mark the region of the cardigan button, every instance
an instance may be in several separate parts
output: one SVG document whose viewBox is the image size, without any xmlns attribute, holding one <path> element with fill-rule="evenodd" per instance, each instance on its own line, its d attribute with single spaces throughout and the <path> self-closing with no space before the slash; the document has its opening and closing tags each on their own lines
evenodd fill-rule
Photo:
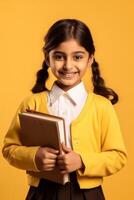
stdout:
<svg viewBox="0 0 134 200">
<path fill-rule="evenodd" d="M 78 146 L 79 142 L 78 140 L 74 139 L 74 143 L 77 147 Z"/>
</svg>

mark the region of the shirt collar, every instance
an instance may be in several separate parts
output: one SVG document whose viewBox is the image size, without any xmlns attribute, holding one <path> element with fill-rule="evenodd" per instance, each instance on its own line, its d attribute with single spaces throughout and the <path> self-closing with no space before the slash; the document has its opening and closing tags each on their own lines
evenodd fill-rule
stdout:
<svg viewBox="0 0 134 200">
<path fill-rule="evenodd" d="M 58 101 L 58 99 L 61 95 L 65 95 L 72 103 L 74 105 L 79 105 L 85 96 L 87 96 L 87 92 L 86 90 L 83 82 L 80 82 L 80 83 L 66 92 L 60 88 L 60 87 L 55 84 L 57 83 L 54 83 L 51 90 L 49 94 L 50 100 L 50 104 L 54 104 L 57 99 Z"/>
<path fill-rule="evenodd" d="M 75 104 L 80 105 L 81 105 L 81 101 L 82 103 L 83 101 L 87 96 L 87 92 L 85 88 L 85 86 L 83 82 L 80 82 L 79 84 L 67 91 L 67 93 L 75 103 Z"/>
<path fill-rule="evenodd" d="M 60 96 L 64 94 L 64 92 L 61 88 L 56 85 L 56 83 L 54 83 L 52 87 L 50 93 L 49 91 L 50 103 L 52 104 L 56 103 L 55 102 L 59 97 Z"/>
</svg>

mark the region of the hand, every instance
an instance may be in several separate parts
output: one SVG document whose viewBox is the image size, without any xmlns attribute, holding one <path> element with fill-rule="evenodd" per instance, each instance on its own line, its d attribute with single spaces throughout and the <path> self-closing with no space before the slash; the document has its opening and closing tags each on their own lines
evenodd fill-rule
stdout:
<svg viewBox="0 0 134 200">
<path fill-rule="evenodd" d="M 57 155 L 59 152 L 60 151 L 47 147 L 40 147 L 37 152 L 35 156 L 35 161 L 37 168 L 41 171 L 50 171 L 54 169 L 56 161 Z"/>
<path fill-rule="evenodd" d="M 61 155 L 61 154 L 57 156 L 57 165 L 58 163 L 60 170 L 61 168 L 61 173 L 66 174 L 64 173 L 69 173 L 77 170 L 83 168 L 83 165 L 80 155 L 76 153 L 70 148 L 69 148 L 63 143 L 61 144 L 64 154 Z"/>
</svg>

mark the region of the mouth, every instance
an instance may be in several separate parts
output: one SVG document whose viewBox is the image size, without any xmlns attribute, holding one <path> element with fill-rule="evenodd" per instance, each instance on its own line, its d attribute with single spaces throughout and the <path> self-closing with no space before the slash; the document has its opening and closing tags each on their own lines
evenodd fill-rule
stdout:
<svg viewBox="0 0 134 200">
<path fill-rule="evenodd" d="M 78 71 L 70 72 L 63 71 L 59 71 L 60 74 L 67 75 L 74 74 L 78 73 Z"/>
<path fill-rule="evenodd" d="M 78 72 L 79 71 L 73 72 L 71 72 L 59 71 L 59 73 L 63 78 L 70 79 L 74 77 Z"/>
</svg>

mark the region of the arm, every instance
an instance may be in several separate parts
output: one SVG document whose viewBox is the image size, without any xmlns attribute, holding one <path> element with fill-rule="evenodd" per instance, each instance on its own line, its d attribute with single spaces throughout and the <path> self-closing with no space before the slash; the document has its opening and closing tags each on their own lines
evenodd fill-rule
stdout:
<svg viewBox="0 0 134 200">
<path fill-rule="evenodd" d="M 97 177 L 101 177 L 110 175 L 115 173 L 118 171 L 125 165 L 127 157 L 127 153 L 124 144 L 117 117 L 114 109 L 110 102 L 111 101 L 106 101 L 101 111 L 100 117 L 101 121 L 100 124 L 101 132 L 101 151 L 99 152 L 86 152 L 80 155 L 84 164 L 85 168 L 84 172 L 78 171 L 78 173 L 82 176 Z"/>
<path fill-rule="evenodd" d="M 33 109 L 35 106 L 34 100 L 26 99 L 20 104 L 19 109 L 18 109 L 16 114 L 6 135 L 4 139 L 4 145 L 2 151 L 4 158 L 12 165 L 18 168 L 26 170 L 38 171 L 38 170 L 35 163 L 35 155 L 39 147 L 38 146 L 34 147 L 30 147 L 22 146 L 22 145 L 19 139 L 20 126 L 19 121 L 18 113 L 21 112 L 25 111 L 27 108 L 31 109 L 29 108 Z"/>
</svg>

